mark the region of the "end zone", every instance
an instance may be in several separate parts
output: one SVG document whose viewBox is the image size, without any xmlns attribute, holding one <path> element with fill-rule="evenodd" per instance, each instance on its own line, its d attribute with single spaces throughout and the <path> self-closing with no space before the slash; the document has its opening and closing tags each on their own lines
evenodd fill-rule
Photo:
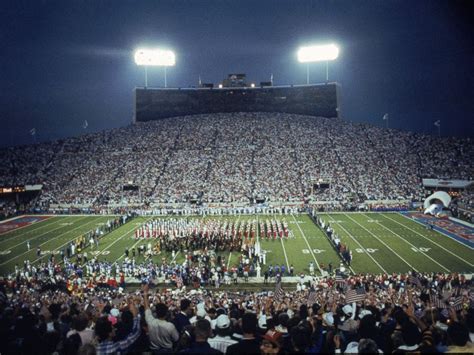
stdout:
<svg viewBox="0 0 474 355">
<path fill-rule="evenodd" d="M 404 215 L 418 222 L 427 226 L 432 225 L 434 230 L 447 236 L 473 249 L 474 247 L 474 229 L 465 225 L 446 218 L 439 218 L 417 212 L 409 212 L 407 213 L 401 213 Z"/>
<path fill-rule="evenodd" d="M 40 222 L 50 218 L 52 216 L 20 216 L 0 222 L 0 236 L 12 231 L 32 225 L 32 224 Z"/>
</svg>

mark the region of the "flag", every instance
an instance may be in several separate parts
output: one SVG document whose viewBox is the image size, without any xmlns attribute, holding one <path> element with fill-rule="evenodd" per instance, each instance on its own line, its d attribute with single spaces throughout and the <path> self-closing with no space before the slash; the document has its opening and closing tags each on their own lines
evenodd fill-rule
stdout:
<svg viewBox="0 0 474 355">
<path fill-rule="evenodd" d="M 276 285 L 275 291 L 274 294 L 274 300 L 278 302 L 280 302 L 283 298 L 285 294 L 285 293 L 281 286 L 281 281 L 279 281 Z"/>
<path fill-rule="evenodd" d="M 36 134 L 36 130 L 37 129 L 33 128 L 29 131 L 32 136 L 35 136 Z"/>
<path fill-rule="evenodd" d="M 440 120 L 438 120 L 434 122 L 434 124 L 435 126 L 440 127 Z"/>
<path fill-rule="evenodd" d="M 345 279 L 339 274 L 337 274 L 335 278 L 336 285 L 337 283 L 338 285 L 339 286 L 343 286 L 341 285 L 345 284 Z"/>
<path fill-rule="evenodd" d="M 316 304 L 317 294 L 316 290 L 312 289 L 311 290 L 308 295 L 307 304 L 307 305 L 312 306 L 315 302 Z"/>
<path fill-rule="evenodd" d="M 434 294 L 431 294 L 430 297 L 430 301 L 432 306 L 439 309 L 446 309 L 447 307 L 446 301 L 442 299 L 439 298 L 438 295 Z"/>
<path fill-rule="evenodd" d="M 457 311 L 462 310 L 463 306 L 463 296 L 458 296 L 452 301 L 451 306 L 453 309 Z"/>
<path fill-rule="evenodd" d="M 365 300 L 366 296 L 365 288 L 361 287 L 356 289 L 351 289 L 346 292 L 346 302 L 348 303 L 357 302 L 361 302 Z"/>
<path fill-rule="evenodd" d="M 84 120 L 83 127 L 85 129 L 87 129 L 88 125 L 88 121 L 86 120 Z"/>
<path fill-rule="evenodd" d="M 388 120 L 389 118 L 389 117 L 388 113 L 385 113 L 382 119 L 384 120 Z"/>
</svg>

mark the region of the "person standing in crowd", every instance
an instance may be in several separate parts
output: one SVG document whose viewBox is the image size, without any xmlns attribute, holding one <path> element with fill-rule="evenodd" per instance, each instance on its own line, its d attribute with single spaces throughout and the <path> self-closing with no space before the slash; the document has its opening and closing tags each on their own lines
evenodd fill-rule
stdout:
<svg viewBox="0 0 474 355">
<path fill-rule="evenodd" d="M 149 286 L 147 284 L 142 287 L 145 313 L 145 319 L 148 326 L 148 330 L 150 339 L 150 347 L 153 352 L 171 352 L 173 349 L 173 344 L 179 340 L 179 334 L 174 324 L 165 320 L 168 313 L 168 308 L 164 303 L 159 303 L 155 305 L 157 320 L 153 315 L 150 308 L 149 299 Z"/>
<path fill-rule="evenodd" d="M 180 311 L 176 316 L 174 320 L 175 328 L 176 326 L 177 332 L 181 334 L 183 329 L 188 325 L 190 325 L 190 319 L 193 314 L 193 309 L 191 303 L 191 301 L 187 299 L 182 299 L 180 303 Z"/>
<path fill-rule="evenodd" d="M 221 314 L 216 318 L 215 332 L 216 336 L 208 340 L 211 347 L 222 352 L 222 353 L 226 353 L 228 347 L 238 342 L 230 338 L 231 330 L 231 323 L 229 317 L 225 314 Z"/>
<path fill-rule="evenodd" d="M 252 313 L 245 313 L 241 319 L 241 326 L 243 335 L 241 340 L 236 344 L 228 346 L 226 354 L 229 355 L 256 354 L 260 352 L 260 341 L 256 338 L 257 324 L 257 319 L 256 314 Z"/>
<path fill-rule="evenodd" d="M 205 319 L 201 319 L 196 322 L 194 329 L 194 334 L 195 340 L 191 343 L 190 347 L 185 349 L 181 351 L 181 353 L 200 354 L 223 354 L 222 352 L 211 347 L 207 340 L 212 335 L 211 325 L 209 321 Z"/>
<path fill-rule="evenodd" d="M 129 309 L 133 316 L 133 326 L 132 330 L 125 339 L 118 341 L 114 341 L 115 334 L 115 330 L 109 317 L 103 316 L 97 320 L 95 326 L 95 332 L 98 342 L 96 346 L 96 354 L 109 354 L 127 352 L 139 337 L 141 333 L 140 322 L 140 316 L 136 307 L 133 302 L 129 302 Z"/>
<path fill-rule="evenodd" d="M 262 338 L 262 342 L 260 348 L 260 352 L 262 355 L 273 354 L 279 354 L 282 347 L 282 333 L 278 332 L 274 330 L 268 330 L 264 336 Z"/>
</svg>

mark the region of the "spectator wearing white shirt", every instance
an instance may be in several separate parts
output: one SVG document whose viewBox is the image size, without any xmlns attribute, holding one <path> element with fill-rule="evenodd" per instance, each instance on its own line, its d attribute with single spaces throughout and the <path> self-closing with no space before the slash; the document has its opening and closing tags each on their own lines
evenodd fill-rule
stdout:
<svg viewBox="0 0 474 355">
<path fill-rule="evenodd" d="M 156 312 L 157 318 L 154 317 L 150 308 L 148 296 L 148 284 L 143 288 L 144 292 L 144 297 L 145 319 L 148 326 L 150 341 L 150 347 L 152 351 L 167 352 L 171 352 L 173 349 L 173 344 L 178 341 L 179 335 L 173 323 L 166 321 L 166 317 L 168 312 L 168 308 L 165 304 L 161 303 L 156 304 Z"/>
<path fill-rule="evenodd" d="M 209 343 L 211 347 L 224 353 L 225 354 L 228 346 L 238 343 L 230 337 L 231 331 L 231 325 L 229 317 L 223 313 L 217 317 L 215 330 L 216 336 L 208 339 L 208 343 Z"/>
</svg>

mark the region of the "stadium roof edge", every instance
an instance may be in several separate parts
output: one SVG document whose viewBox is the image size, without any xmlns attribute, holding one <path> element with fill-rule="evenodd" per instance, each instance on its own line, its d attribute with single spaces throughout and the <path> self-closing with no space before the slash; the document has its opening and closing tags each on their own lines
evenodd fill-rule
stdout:
<svg viewBox="0 0 474 355">
<path fill-rule="evenodd" d="M 198 87 L 177 87 L 173 88 L 169 87 L 148 87 L 138 86 L 134 89 L 153 90 L 208 90 L 206 91 L 213 90 L 234 90 L 238 89 L 243 90 L 256 90 L 264 88 L 282 88 L 303 87 L 322 86 L 331 85 L 335 85 L 339 86 L 340 84 L 337 82 L 329 82 L 325 83 L 306 84 L 290 85 L 268 86 L 243 87 L 226 87 L 220 88 Z"/>
</svg>

